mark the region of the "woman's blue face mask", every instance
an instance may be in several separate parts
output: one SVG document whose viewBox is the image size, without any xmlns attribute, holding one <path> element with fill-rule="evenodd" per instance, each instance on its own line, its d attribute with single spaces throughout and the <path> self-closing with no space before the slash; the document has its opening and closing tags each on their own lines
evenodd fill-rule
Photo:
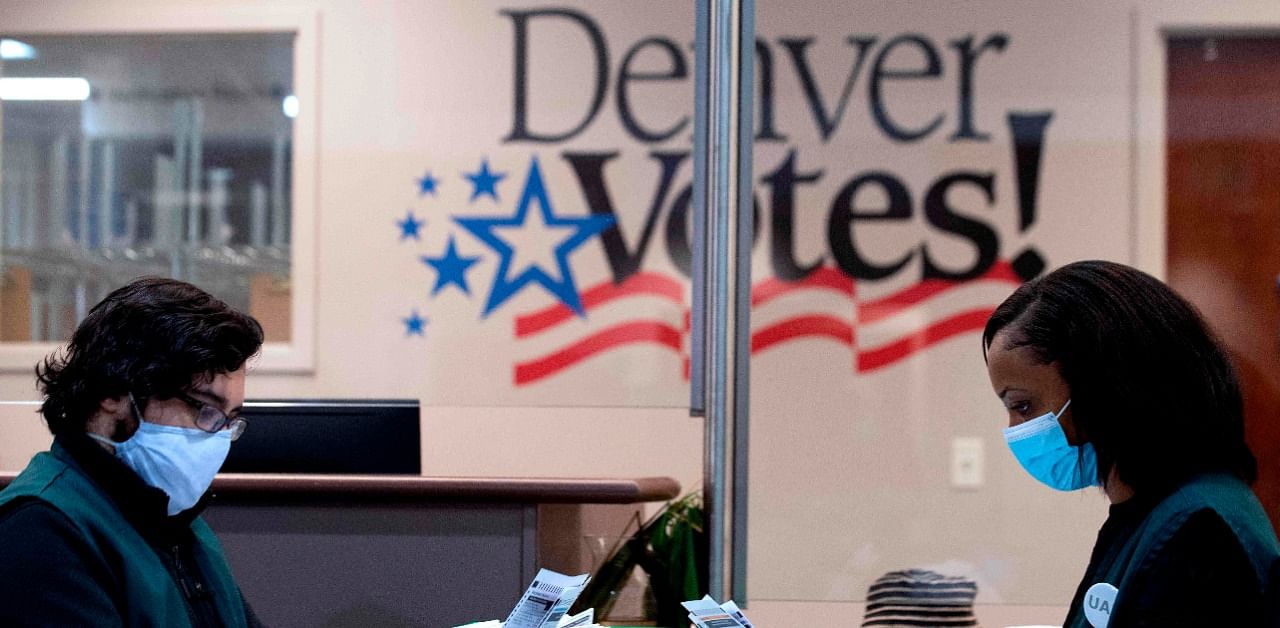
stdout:
<svg viewBox="0 0 1280 628">
<path fill-rule="evenodd" d="M 1097 458 L 1093 447 L 1089 442 L 1077 447 L 1070 444 L 1060 423 L 1060 418 L 1070 404 L 1070 399 L 1057 413 L 1051 412 L 1009 428 L 1004 429 L 1004 436 L 1012 453 L 1026 471 L 1033 477 L 1049 487 L 1062 491 L 1070 491 L 1097 485 Z"/>
</svg>

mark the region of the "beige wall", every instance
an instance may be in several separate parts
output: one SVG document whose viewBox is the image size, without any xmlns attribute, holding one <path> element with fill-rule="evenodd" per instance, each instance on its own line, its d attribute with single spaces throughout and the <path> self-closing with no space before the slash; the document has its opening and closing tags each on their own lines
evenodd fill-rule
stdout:
<svg viewBox="0 0 1280 628">
<path fill-rule="evenodd" d="M 468 119 L 467 103 L 432 77 L 458 61 L 455 42 L 496 15 L 499 4 L 392 2 L 278 2 L 268 4 L 202 1 L 161 4 L 53 2 L 9 3 L 4 25 L 17 31 L 82 27 L 101 31 L 105 24 L 168 22 L 216 30 L 221 23 L 240 28 L 259 14 L 270 24 L 284 19 L 320 24 L 316 51 L 308 51 L 321 68 L 318 126 L 319 155 L 314 166 L 317 202 L 294 210 L 314 213 L 316 259 L 298 262 L 315 265 L 315 369 L 305 374 L 252 373 L 247 384 L 249 397 L 417 397 L 423 400 L 423 464 L 425 473 L 488 476 L 610 476 L 671 475 L 692 489 L 701 475 L 701 423 L 677 408 L 462 407 L 447 402 L 451 389 L 432 382 L 430 359 L 406 361 L 395 355 L 371 355 L 368 338 L 352 331 L 372 327 L 370 320 L 398 320 L 400 309 L 390 310 L 382 293 L 388 285 L 368 279 L 400 272 L 370 253 L 393 241 L 394 221 L 413 198 L 400 190 L 382 192 L 386 180 L 412 179 L 449 145 L 459 143 L 444 120 Z M 1 461 L 7 469 L 19 468 L 28 455 L 46 445 L 49 438 L 20 411 L 0 407 L 6 427 Z M 29 371 L 0 373 L 0 400 L 35 399 L 34 380 Z M 469 359 L 464 368 L 502 368 L 501 364 Z M 538 425 L 510 439 L 513 424 Z M 403 331 L 386 324 L 383 336 L 400 337 Z M 431 24 L 463 25 L 432 34 Z M 469 354 L 466 337 L 456 337 L 456 348 Z M 387 220 L 369 220 L 373 210 L 389 212 Z M 431 332 L 447 339 L 451 331 L 444 326 Z M 485 129 L 485 137 L 498 137 L 502 129 Z M 388 164 L 399 164 L 397 174 L 388 175 Z M 492 37 L 504 43 L 509 35 L 495 33 Z M 434 69 L 415 60 L 433 59 Z M 494 79 L 508 86 L 509 75 Z"/>
<path fill-rule="evenodd" d="M 702 424 L 678 407 L 587 407 L 541 403 L 476 403 L 478 396 L 447 382 L 450 364 L 438 356 L 467 352 L 470 339 L 441 324 L 431 329 L 440 341 L 420 360 L 381 354 L 396 329 L 369 330 L 369 321 L 398 317 L 400 309 L 385 296 L 400 267 L 371 253 L 386 245 L 384 211 L 398 217 L 407 198 L 394 182 L 418 175 L 425 154 L 461 163 L 478 152 L 459 143 L 472 136 L 496 145 L 508 118 L 477 116 L 467 94 L 510 84 L 509 25 L 493 17 L 508 3 L 398 1 L 245 3 L 192 1 L 157 4 L 156 13 L 180 8 L 210 16 L 284 11 L 317 19 L 315 204 L 294 210 L 314 212 L 314 369 L 303 373 L 256 372 L 248 382 L 251 397 L 417 397 L 423 401 L 423 469 L 428 474 L 486 476 L 600 476 L 669 475 L 696 489 L 701 477 Z M 805 370 L 806 365 L 848 362 L 848 350 L 822 343 L 788 345 L 756 360 L 752 456 L 751 592 L 760 625 L 786 626 L 796 610 L 817 609 L 835 618 L 861 617 L 860 600 L 873 577 L 890 569 L 930 565 L 979 578 L 985 625 L 1059 621 L 1107 506 L 1097 492 L 1057 495 L 1028 480 L 1005 451 L 999 435 L 1002 413 L 989 392 L 973 333 L 871 378 L 855 380 L 832 368 Z M 775 37 L 805 35 L 834 15 L 848 23 L 836 31 L 885 33 L 922 32 L 943 40 L 970 33 L 1009 32 L 1013 43 L 979 78 L 982 126 L 1001 129 L 1006 109 L 1052 109 L 1055 113 L 1041 189 L 1043 219 L 1025 241 L 1013 233 L 1008 135 L 987 147 L 958 147 L 939 142 L 914 153 L 864 130 L 827 144 L 796 130 L 810 164 L 825 164 L 837 179 L 885 163 L 915 182 L 948 169 L 997 163 L 1001 235 L 1014 244 L 1036 243 L 1055 264 L 1086 257 L 1107 257 L 1161 271 L 1163 247 L 1159 128 L 1159 29 L 1170 23 L 1280 26 L 1272 4 L 1197 2 L 1101 2 L 833 3 L 773 3 L 761 0 L 760 30 Z M 584 3 L 621 42 L 664 29 L 690 38 L 692 8 L 676 2 L 662 16 L 643 3 Z M 8 3 L 3 21 L 29 28 L 95 22 L 95 15 L 129 10 L 147 16 L 136 2 L 50 2 Z M 27 407 L 0 406 L 0 468 L 17 469 L 49 440 Z M 986 484 L 978 490 L 954 490 L 948 483 L 950 444 L 955 436 L 985 439 Z M 30 373 L 0 374 L 0 400 L 33 399 L 36 395 Z M 789 82 L 779 96 L 780 115 L 804 108 L 797 85 Z M 482 348 L 459 369 L 482 378 L 491 367 Z M 500 58 L 489 75 L 457 71 L 487 54 Z M 823 222 L 798 225 L 800 242 L 818 242 Z M 914 102 L 901 111 L 905 120 L 927 117 L 931 101 Z M 828 36 L 813 54 L 848 54 Z M 776 164 L 785 146 L 763 146 L 764 164 Z M 824 85 L 839 85 L 845 65 L 822 77 Z M 826 183 L 820 204 L 828 203 L 835 181 Z M 800 244 L 802 255 L 821 253 L 816 245 Z"/>
</svg>

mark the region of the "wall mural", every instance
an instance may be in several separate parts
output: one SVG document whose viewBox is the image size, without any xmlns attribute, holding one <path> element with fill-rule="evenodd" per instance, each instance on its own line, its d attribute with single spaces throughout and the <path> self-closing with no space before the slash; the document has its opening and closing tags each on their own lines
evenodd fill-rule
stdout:
<svg viewBox="0 0 1280 628">
<path fill-rule="evenodd" d="M 985 104 L 978 78 L 1011 47 L 1010 34 L 997 32 L 940 37 L 908 32 L 873 35 L 774 37 L 762 32 L 756 44 L 756 251 L 766 262 L 754 273 L 752 355 L 789 343 L 816 339 L 848 347 L 850 373 L 873 373 L 954 337 L 979 330 L 1003 293 L 1043 271 L 1048 260 L 1033 244 L 1011 252 L 997 229 L 999 221 L 1013 215 L 1019 235 L 1033 230 L 1039 216 L 1039 183 L 1054 112 L 1016 108 L 1003 111 L 1003 127 L 990 126 L 975 115 Z M 424 294 L 400 319 L 408 339 L 432 335 L 432 301 L 445 291 L 455 291 L 474 303 L 475 325 L 493 326 L 496 311 L 510 315 L 510 342 L 525 346 L 547 332 L 572 324 L 574 331 L 511 363 L 507 381 L 514 388 L 535 387 L 553 378 L 591 377 L 593 357 L 640 347 L 677 356 L 668 376 L 647 378 L 660 404 L 677 403 L 688 374 L 693 48 L 679 35 L 653 33 L 634 41 L 609 40 L 597 16 L 586 10 L 545 8 L 495 11 L 493 28 L 509 31 L 510 85 L 494 83 L 491 95 L 509 114 L 508 130 L 474 155 L 471 168 L 457 172 L 432 163 L 416 181 L 402 183 L 411 206 L 387 233 L 400 242 L 408 286 Z M 982 160 L 934 170 L 922 181 L 886 165 L 851 171 L 837 161 L 810 158 L 815 149 L 847 143 L 845 127 L 857 124 L 904 155 L 920 145 L 1001 145 L 1007 166 Z M 536 78 L 536 67 L 554 64 L 543 29 L 584 49 L 571 73 L 580 97 L 566 100 L 557 84 Z M 953 95 L 921 119 L 900 88 L 922 83 L 944 84 Z M 916 237 L 896 238 L 893 254 L 868 253 L 864 243 L 877 237 L 877 227 L 910 224 Z M 771 314 L 771 304 L 783 296 L 828 292 L 838 301 L 811 300 L 806 307 Z M 585 148 L 599 122 L 614 115 L 624 131 L 605 147 Z M 621 319 L 597 320 L 596 309 L 640 296 L 652 297 Z M 820 251 L 801 256 L 796 223 L 819 223 Z M 801 108 L 787 118 L 780 115 L 779 95 L 794 84 Z M 633 97 L 658 82 L 673 85 L 677 100 Z M 979 284 L 1005 286 L 978 298 L 945 298 Z M 619 194 L 617 182 L 623 178 L 647 191 L 641 196 Z M 540 109 L 555 109 L 561 118 L 555 125 L 537 117 Z M 433 248 L 420 246 L 426 231 L 444 233 Z M 542 300 L 525 306 L 511 300 L 525 292 Z M 1000 195 L 1008 176 L 1017 194 Z M 923 313 L 904 326 L 899 314 Z M 854 120 L 851 111 L 865 108 L 867 118 Z M 579 254 L 596 247 L 603 258 Z M 544 166 L 560 173 L 549 181 Z"/>
</svg>

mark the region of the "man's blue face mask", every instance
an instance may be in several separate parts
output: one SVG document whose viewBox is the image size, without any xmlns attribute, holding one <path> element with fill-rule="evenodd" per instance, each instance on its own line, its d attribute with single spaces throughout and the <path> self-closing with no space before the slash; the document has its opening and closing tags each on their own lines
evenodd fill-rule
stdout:
<svg viewBox="0 0 1280 628">
<path fill-rule="evenodd" d="M 1089 442 L 1079 446 L 1070 445 L 1058 419 L 1070 404 L 1069 400 L 1056 414 L 1052 412 L 1003 430 L 1005 439 L 1014 456 L 1030 475 L 1049 487 L 1062 491 L 1076 490 L 1097 484 L 1097 459 L 1095 450 Z"/>
<path fill-rule="evenodd" d="M 136 432 L 127 441 L 115 442 L 96 434 L 88 433 L 89 437 L 112 446 L 117 457 L 147 484 L 163 491 L 169 498 L 167 514 L 173 516 L 194 506 L 209 488 L 216 473 L 221 467 L 229 453 L 233 432 L 227 428 L 213 434 L 200 429 L 157 424 L 145 421 L 131 393 L 130 401 L 139 424 Z"/>
</svg>

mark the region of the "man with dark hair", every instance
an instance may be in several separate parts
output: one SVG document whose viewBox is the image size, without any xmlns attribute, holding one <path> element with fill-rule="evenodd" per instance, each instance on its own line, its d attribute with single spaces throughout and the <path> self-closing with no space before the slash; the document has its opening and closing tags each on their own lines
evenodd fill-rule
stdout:
<svg viewBox="0 0 1280 628">
<path fill-rule="evenodd" d="M 38 454 L 0 497 L 0 626 L 259 626 L 236 585 L 217 540 L 201 518 L 211 481 L 247 423 L 238 416 L 245 394 L 245 363 L 259 351 L 264 336 L 258 322 L 188 283 L 164 278 L 143 278 L 113 292 L 91 310 L 64 351 L 47 357 L 35 371 L 45 400 L 40 410 L 55 438 L 50 451 Z"/>
</svg>

